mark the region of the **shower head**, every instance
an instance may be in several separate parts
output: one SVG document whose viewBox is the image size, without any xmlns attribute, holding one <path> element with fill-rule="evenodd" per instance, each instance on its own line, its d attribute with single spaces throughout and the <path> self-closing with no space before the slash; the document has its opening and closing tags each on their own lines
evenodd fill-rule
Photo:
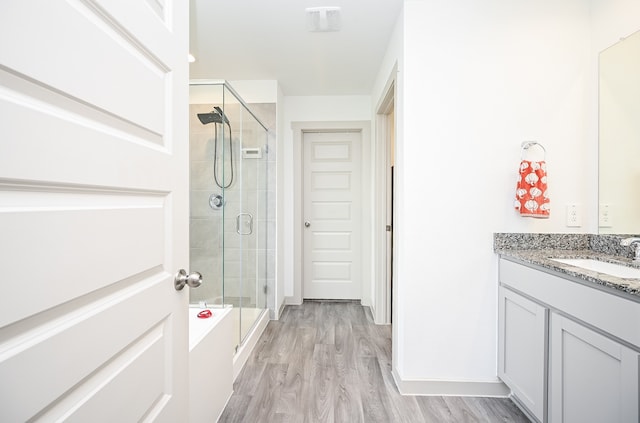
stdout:
<svg viewBox="0 0 640 423">
<path fill-rule="evenodd" d="M 214 111 L 207 113 L 200 113 L 197 115 L 202 124 L 205 125 L 211 123 L 218 123 L 223 124 L 221 123 L 230 124 L 228 119 L 221 108 L 217 106 L 214 106 Z"/>
<path fill-rule="evenodd" d="M 209 113 L 201 113 L 197 114 L 198 117 L 202 124 L 205 125 L 211 123 L 223 123 L 222 115 L 215 111 L 213 111 Z"/>
</svg>

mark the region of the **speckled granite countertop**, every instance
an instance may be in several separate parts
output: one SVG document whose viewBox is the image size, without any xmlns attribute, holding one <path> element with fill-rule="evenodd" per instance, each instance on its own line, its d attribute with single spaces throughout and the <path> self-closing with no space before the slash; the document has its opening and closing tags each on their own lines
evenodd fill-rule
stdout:
<svg viewBox="0 0 640 423">
<path fill-rule="evenodd" d="M 640 279 L 621 278 L 555 261 L 551 258 L 566 259 L 591 259 L 623 265 L 640 269 L 640 264 L 632 262 L 628 248 L 619 246 L 620 240 L 631 235 L 617 236 L 609 235 L 573 234 L 508 234 L 500 233 L 494 235 L 494 251 L 504 258 L 524 264 L 530 264 L 592 283 L 636 296 L 640 298 Z"/>
</svg>

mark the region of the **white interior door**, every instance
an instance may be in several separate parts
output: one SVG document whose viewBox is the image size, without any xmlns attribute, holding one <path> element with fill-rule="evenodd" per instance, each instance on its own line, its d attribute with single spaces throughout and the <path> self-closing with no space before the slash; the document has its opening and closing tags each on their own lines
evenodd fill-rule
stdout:
<svg viewBox="0 0 640 423">
<path fill-rule="evenodd" d="M 0 6 L 0 264 L 2 271 L 0 303 L 0 422 L 48 421 L 115 422 L 155 420 L 177 422 L 187 417 L 187 320 L 188 290 L 176 291 L 173 285 L 174 273 L 188 262 L 188 97 L 188 4 L 186 0 L 156 1 L 69 0 L 65 1 L 3 0 Z"/>
<path fill-rule="evenodd" d="M 361 140 L 362 136 L 360 132 L 304 132 L 303 137 L 304 161 L 303 166 L 304 183 L 303 202 L 304 232 L 303 275 L 303 297 L 313 299 L 361 299 L 361 148 Z"/>
</svg>

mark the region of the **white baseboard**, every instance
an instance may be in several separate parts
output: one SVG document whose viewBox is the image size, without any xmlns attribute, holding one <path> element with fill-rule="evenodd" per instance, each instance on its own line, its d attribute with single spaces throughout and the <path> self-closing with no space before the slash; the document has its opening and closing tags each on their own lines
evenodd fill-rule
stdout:
<svg viewBox="0 0 640 423">
<path fill-rule="evenodd" d="M 432 396 L 466 396 L 489 397 L 508 397 L 510 393 L 509 388 L 502 382 L 498 380 L 493 382 L 458 381 L 436 380 L 402 380 L 393 369 L 392 374 L 399 391 L 403 395 Z"/>
<path fill-rule="evenodd" d="M 276 320 L 280 320 L 281 317 L 283 312 L 286 305 L 286 301 L 283 301 L 283 302 L 280 307 L 278 311 L 278 314 Z"/>
<path fill-rule="evenodd" d="M 284 299 L 284 303 L 282 304 L 289 305 L 301 305 L 303 301 L 302 300 L 302 299 L 292 296 L 288 297 L 285 297 Z"/>
</svg>

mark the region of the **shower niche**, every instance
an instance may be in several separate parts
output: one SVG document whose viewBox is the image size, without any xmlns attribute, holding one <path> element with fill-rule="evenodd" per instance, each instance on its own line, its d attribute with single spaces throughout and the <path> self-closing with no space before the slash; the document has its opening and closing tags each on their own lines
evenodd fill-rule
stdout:
<svg viewBox="0 0 640 423">
<path fill-rule="evenodd" d="M 275 104 L 247 104 L 226 81 L 191 81 L 190 89 L 190 267 L 199 269 L 203 276 L 203 284 L 199 289 L 190 291 L 191 307 L 232 307 L 235 346 L 241 345 L 253 326 L 267 309 L 267 296 L 273 283 L 274 242 L 270 238 L 275 225 L 275 211 L 269 209 L 270 197 L 275 196 L 275 187 L 269 184 L 275 174 L 274 134 L 267 129 L 275 122 Z"/>
</svg>

